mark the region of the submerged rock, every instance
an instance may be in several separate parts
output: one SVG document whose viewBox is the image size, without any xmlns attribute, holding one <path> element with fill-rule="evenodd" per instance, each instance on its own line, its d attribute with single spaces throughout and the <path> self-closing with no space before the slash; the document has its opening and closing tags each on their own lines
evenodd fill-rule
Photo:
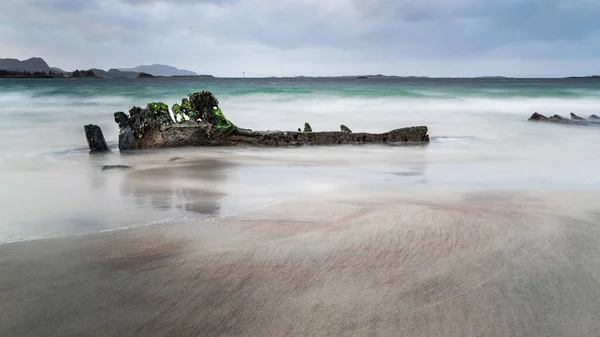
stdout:
<svg viewBox="0 0 600 337">
<path fill-rule="evenodd" d="M 573 113 L 570 113 L 570 116 L 572 120 L 585 120 L 584 118 L 580 117 Z"/>
<path fill-rule="evenodd" d="M 347 132 L 351 133 L 352 132 L 347 126 L 343 125 L 341 125 L 340 128 L 342 132 Z"/>
<path fill-rule="evenodd" d="M 530 116 L 529 120 L 545 120 L 548 118 L 536 112 L 534 113 L 533 113 L 531 117 Z"/>
<path fill-rule="evenodd" d="M 124 165 L 105 165 L 100 169 L 103 171 L 109 170 L 126 169 L 130 169 L 131 167 L 132 166 Z"/>
<path fill-rule="evenodd" d="M 89 124 L 84 126 L 84 132 L 85 130 L 86 137 L 90 151 L 90 153 L 96 153 L 111 152 L 106 142 L 100 127 L 96 125 Z"/>
<path fill-rule="evenodd" d="M 305 123 L 304 128 L 304 132 L 313 132 L 313 131 L 309 123 Z"/>
</svg>

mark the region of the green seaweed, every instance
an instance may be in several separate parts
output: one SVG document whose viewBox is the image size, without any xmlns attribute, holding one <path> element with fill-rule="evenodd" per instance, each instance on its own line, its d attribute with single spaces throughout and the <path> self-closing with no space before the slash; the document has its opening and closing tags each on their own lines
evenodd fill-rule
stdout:
<svg viewBox="0 0 600 337">
<path fill-rule="evenodd" d="M 147 104 L 147 115 L 152 118 L 154 118 L 161 124 L 171 124 L 172 120 L 170 116 L 168 106 L 161 102 L 152 102 Z"/>
<path fill-rule="evenodd" d="M 234 125 L 225 117 L 220 108 L 216 107 L 215 108 L 217 109 L 214 109 L 214 114 L 217 118 L 217 123 L 218 124 L 214 125 L 217 129 L 226 128 L 227 128 Z"/>
<path fill-rule="evenodd" d="M 187 98 L 183 98 L 182 101 L 181 106 L 180 108 L 182 113 L 186 114 L 187 116 L 191 118 L 192 117 L 194 112 L 190 102 Z"/>
<path fill-rule="evenodd" d="M 184 114 L 181 110 L 181 106 L 178 104 L 173 104 L 171 109 L 173 113 L 173 116 L 175 120 L 177 123 L 182 123 L 184 120 L 185 122 Z"/>
</svg>

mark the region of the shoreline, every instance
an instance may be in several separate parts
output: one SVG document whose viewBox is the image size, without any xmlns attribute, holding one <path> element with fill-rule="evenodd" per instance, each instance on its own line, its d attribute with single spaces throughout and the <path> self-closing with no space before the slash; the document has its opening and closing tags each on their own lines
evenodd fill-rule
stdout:
<svg viewBox="0 0 600 337">
<path fill-rule="evenodd" d="M 105 233 L 0 245 L 0 319 L 3 323 L 0 331 L 10 335 L 55 336 L 79 334 L 130 335 L 241 335 L 362 335 L 366 334 L 419 336 L 440 335 L 511 335 L 550 334 L 592 336 L 600 330 L 600 323 L 591 318 L 600 311 L 595 275 L 600 275 L 600 266 L 595 253 L 600 243 L 600 231 L 593 229 L 599 213 L 593 203 L 599 192 L 506 191 L 488 192 L 461 190 L 425 191 L 413 187 L 399 196 L 394 189 L 373 191 L 358 195 L 342 191 L 324 199 L 309 196 L 288 200 L 269 208 L 208 223 L 187 220 L 166 226 L 152 226 Z"/>
</svg>

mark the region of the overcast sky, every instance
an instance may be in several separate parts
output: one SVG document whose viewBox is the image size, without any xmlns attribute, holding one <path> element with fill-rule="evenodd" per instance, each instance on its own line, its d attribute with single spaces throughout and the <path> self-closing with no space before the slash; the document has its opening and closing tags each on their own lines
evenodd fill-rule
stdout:
<svg viewBox="0 0 600 337">
<path fill-rule="evenodd" d="M 370 74 L 444 76 L 472 76 L 495 75 L 540 77 L 600 74 L 600 1 L 595 0 L 152 0 L 0 0 L 0 57 L 26 58 L 41 56 L 51 65 L 66 69 L 87 68 L 131 67 L 142 64 L 161 63 L 217 76 L 268 76 Z"/>
</svg>

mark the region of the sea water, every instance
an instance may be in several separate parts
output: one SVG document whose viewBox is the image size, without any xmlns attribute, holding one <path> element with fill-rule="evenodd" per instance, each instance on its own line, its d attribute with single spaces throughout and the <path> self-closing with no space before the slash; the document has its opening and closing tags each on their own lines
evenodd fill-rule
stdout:
<svg viewBox="0 0 600 337">
<path fill-rule="evenodd" d="M 167 225 L 176 219 L 209 221 L 266 207 L 301 196 L 321 196 L 330 194 L 346 186 L 353 186 L 358 193 L 384 187 L 397 189 L 399 193 L 409 188 L 459 188 L 484 190 L 525 189 L 580 190 L 600 188 L 598 145 L 600 141 L 600 127 L 586 127 L 527 122 L 533 111 L 548 115 L 575 113 L 584 117 L 600 113 L 600 81 L 592 79 L 494 79 L 356 78 L 227 79 L 157 78 L 153 79 L 0 79 L 0 242 L 78 234 L 157 224 Z M 314 131 L 337 130 L 342 123 L 354 131 L 383 132 L 402 127 L 428 125 L 432 143 L 426 146 L 338 146 L 279 148 L 194 148 L 142 151 L 129 155 L 120 155 L 117 148 L 118 129 L 112 115 L 116 111 L 126 111 L 134 105 L 143 106 L 151 101 L 162 101 L 172 106 L 188 94 L 207 89 L 215 94 L 225 115 L 238 126 L 259 130 L 296 130 L 309 121 Z M 85 124 L 99 124 L 113 151 L 111 155 L 89 156 L 83 128 Z M 131 169 L 102 171 L 102 165 L 129 165 Z"/>
</svg>

